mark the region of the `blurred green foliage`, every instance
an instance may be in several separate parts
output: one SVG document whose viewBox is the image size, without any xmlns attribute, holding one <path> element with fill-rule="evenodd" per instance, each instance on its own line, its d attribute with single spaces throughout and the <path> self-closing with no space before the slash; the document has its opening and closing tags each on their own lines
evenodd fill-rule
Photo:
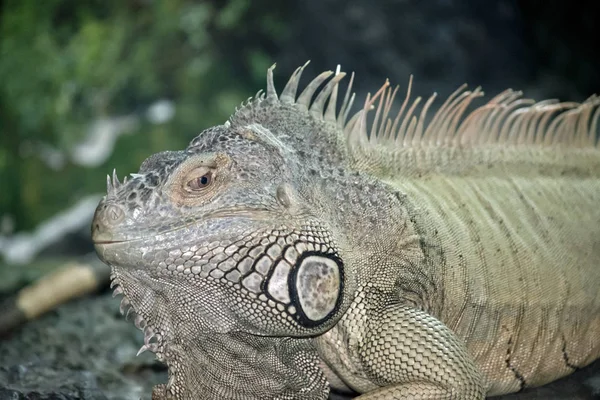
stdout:
<svg viewBox="0 0 600 400">
<path fill-rule="evenodd" d="M 29 229 L 86 194 L 104 190 L 105 175 L 115 167 L 122 174 L 136 171 L 143 159 L 157 151 L 182 148 L 203 128 L 223 122 L 239 103 L 263 84 L 266 68 L 273 62 L 269 56 L 285 39 L 287 32 L 281 16 L 287 12 L 285 2 L 274 2 L 242 0 L 211 1 L 157 0 L 10 0 L 1 3 L 0 26 L 0 217 L 9 214 L 14 221 L 16 230 Z M 127 135 L 120 136 L 110 157 L 99 168 L 85 168 L 72 162 L 68 155 L 75 145 L 84 140 L 93 121 L 132 114 L 139 116 L 141 122 Z M 175 116 L 165 124 L 151 124 L 143 117 L 147 106 L 160 99 L 169 99 L 175 103 Z M 52 148 L 67 156 L 62 168 L 50 168 L 40 155 L 43 148 Z"/>
</svg>

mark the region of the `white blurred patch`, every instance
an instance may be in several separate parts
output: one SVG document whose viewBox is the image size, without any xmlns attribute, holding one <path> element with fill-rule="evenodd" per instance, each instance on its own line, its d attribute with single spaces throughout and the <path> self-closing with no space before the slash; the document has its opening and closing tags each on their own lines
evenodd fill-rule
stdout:
<svg viewBox="0 0 600 400">
<path fill-rule="evenodd" d="M 32 141 L 23 143 L 20 150 L 23 157 L 32 156 L 40 158 L 48 167 L 54 170 L 60 170 L 65 167 L 69 158 L 74 164 L 86 167 L 96 167 L 102 165 L 113 153 L 117 140 L 121 135 L 133 133 L 139 128 L 142 118 L 135 114 L 122 116 L 101 118 L 90 123 L 85 138 L 74 146 L 67 154 L 46 143 Z M 144 116 L 147 121 L 153 124 L 163 124 L 173 119 L 176 109 L 174 102 L 165 99 L 161 99 L 151 104 L 147 109 Z"/>
<path fill-rule="evenodd" d="M 121 134 L 131 133 L 136 130 L 139 124 L 139 118 L 134 115 L 100 119 L 92 123 L 88 131 L 87 137 L 84 140 L 73 147 L 71 157 L 74 163 L 87 167 L 95 167 L 101 165 L 112 153 L 117 139 Z"/>
<path fill-rule="evenodd" d="M 102 196 L 100 195 L 91 195 L 82 199 L 70 208 L 57 214 L 53 217 L 37 226 L 33 232 L 21 232 L 11 236 L 0 236 L 0 251 L 6 263 L 16 265 L 26 264 L 32 261 L 39 252 L 57 242 L 67 234 L 78 231 L 90 224 L 95 210 Z"/>
<path fill-rule="evenodd" d="M 146 113 L 146 117 L 148 121 L 154 124 L 163 124 L 171 120 L 175 114 L 175 108 L 174 103 L 168 100 L 163 99 L 155 102 L 147 109 Z"/>
</svg>

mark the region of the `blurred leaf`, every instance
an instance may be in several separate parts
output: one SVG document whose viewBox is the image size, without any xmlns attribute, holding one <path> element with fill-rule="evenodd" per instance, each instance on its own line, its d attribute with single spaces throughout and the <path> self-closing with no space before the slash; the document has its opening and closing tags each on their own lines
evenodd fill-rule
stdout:
<svg viewBox="0 0 600 400">
<path fill-rule="evenodd" d="M 242 19 L 250 6 L 250 0 L 230 0 L 224 8 L 222 8 L 216 18 L 216 26 L 221 29 L 229 29 L 233 28 L 239 24 L 242 23 Z"/>
</svg>

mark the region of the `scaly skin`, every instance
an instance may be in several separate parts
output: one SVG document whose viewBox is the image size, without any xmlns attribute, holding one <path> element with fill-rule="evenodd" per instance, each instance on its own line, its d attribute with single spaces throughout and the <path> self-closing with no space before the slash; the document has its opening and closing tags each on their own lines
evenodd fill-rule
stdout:
<svg viewBox="0 0 600 400">
<path fill-rule="evenodd" d="M 141 350 L 149 350 L 169 366 L 169 382 L 154 389 L 153 399 L 327 399 L 330 386 L 359 393 L 364 400 L 419 399 L 479 399 L 549 382 L 593 361 L 600 355 L 600 206 L 600 152 L 595 144 L 598 99 L 593 98 L 550 124 L 552 113 L 573 105 L 536 105 L 513 113 L 518 95 L 507 91 L 465 119 L 460 119 L 465 107 L 480 92 L 465 92 L 447 103 L 427 126 L 404 115 L 396 125 L 388 117 L 392 96 L 386 85 L 348 122 L 346 111 L 351 103 L 347 94 L 338 113 L 335 109 L 340 72 L 311 100 L 317 89 L 331 74 L 320 74 L 299 97 L 295 96 L 302 67 L 278 97 L 269 69 L 267 91 L 242 106 L 227 123 L 202 132 L 185 150 L 155 154 L 143 163 L 138 174 L 121 184 L 114 174 L 107 195 L 98 206 L 92 228 L 98 254 L 112 269 L 115 292 L 124 294 L 123 311 L 130 306 L 147 337 Z M 381 99 L 369 140 L 366 131 L 366 113 L 376 99 Z"/>
</svg>

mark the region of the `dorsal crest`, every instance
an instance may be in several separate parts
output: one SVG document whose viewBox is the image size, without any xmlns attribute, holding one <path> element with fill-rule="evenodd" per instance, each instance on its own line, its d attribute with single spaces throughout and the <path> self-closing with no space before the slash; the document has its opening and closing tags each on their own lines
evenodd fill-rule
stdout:
<svg viewBox="0 0 600 400">
<path fill-rule="evenodd" d="M 484 104 L 468 112 L 472 102 L 484 94 L 480 87 L 468 91 L 466 84 L 461 86 L 445 100 L 439 109 L 429 118 L 428 113 L 438 94 L 431 95 L 420 108 L 422 97 L 411 98 L 412 76 L 409 81 L 405 97 L 393 116 L 392 111 L 398 108 L 394 101 L 399 91 L 398 87 L 392 88 L 388 81 L 373 95 L 368 95 L 362 108 L 349 118 L 355 96 L 352 92 L 353 73 L 338 111 L 338 87 L 345 75 L 338 66 L 336 72 L 326 71 L 315 77 L 298 96 L 299 80 L 308 62 L 294 72 L 278 96 L 273 79 L 273 66 L 267 71 L 267 90 L 249 99 L 232 117 L 232 121 L 259 107 L 273 105 L 285 105 L 292 108 L 304 117 L 322 123 L 333 129 L 325 129 L 323 142 L 344 147 L 342 151 L 351 167 L 360 170 L 366 170 L 381 176 L 407 176 L 442 170 L 450 173 L 471 168 L 475 164 L 508 164 L 540 155 L 551 158 L 541 162 L 547 164 L 558 158 L 565 159 L 563 152 L 579 153 L 565 163 L 581 163 L 575 159 L 590 153 L 598 160 L 599 147 L 597 136 L 600 118 L 600 97 L 594 95 L 581 103 L 547 100 L 538 102 L 522 97 L 522 92 L 507 89 Z M 367 118 L 371 111 L 375 111 L 374 118 Z"/>
</svg>

